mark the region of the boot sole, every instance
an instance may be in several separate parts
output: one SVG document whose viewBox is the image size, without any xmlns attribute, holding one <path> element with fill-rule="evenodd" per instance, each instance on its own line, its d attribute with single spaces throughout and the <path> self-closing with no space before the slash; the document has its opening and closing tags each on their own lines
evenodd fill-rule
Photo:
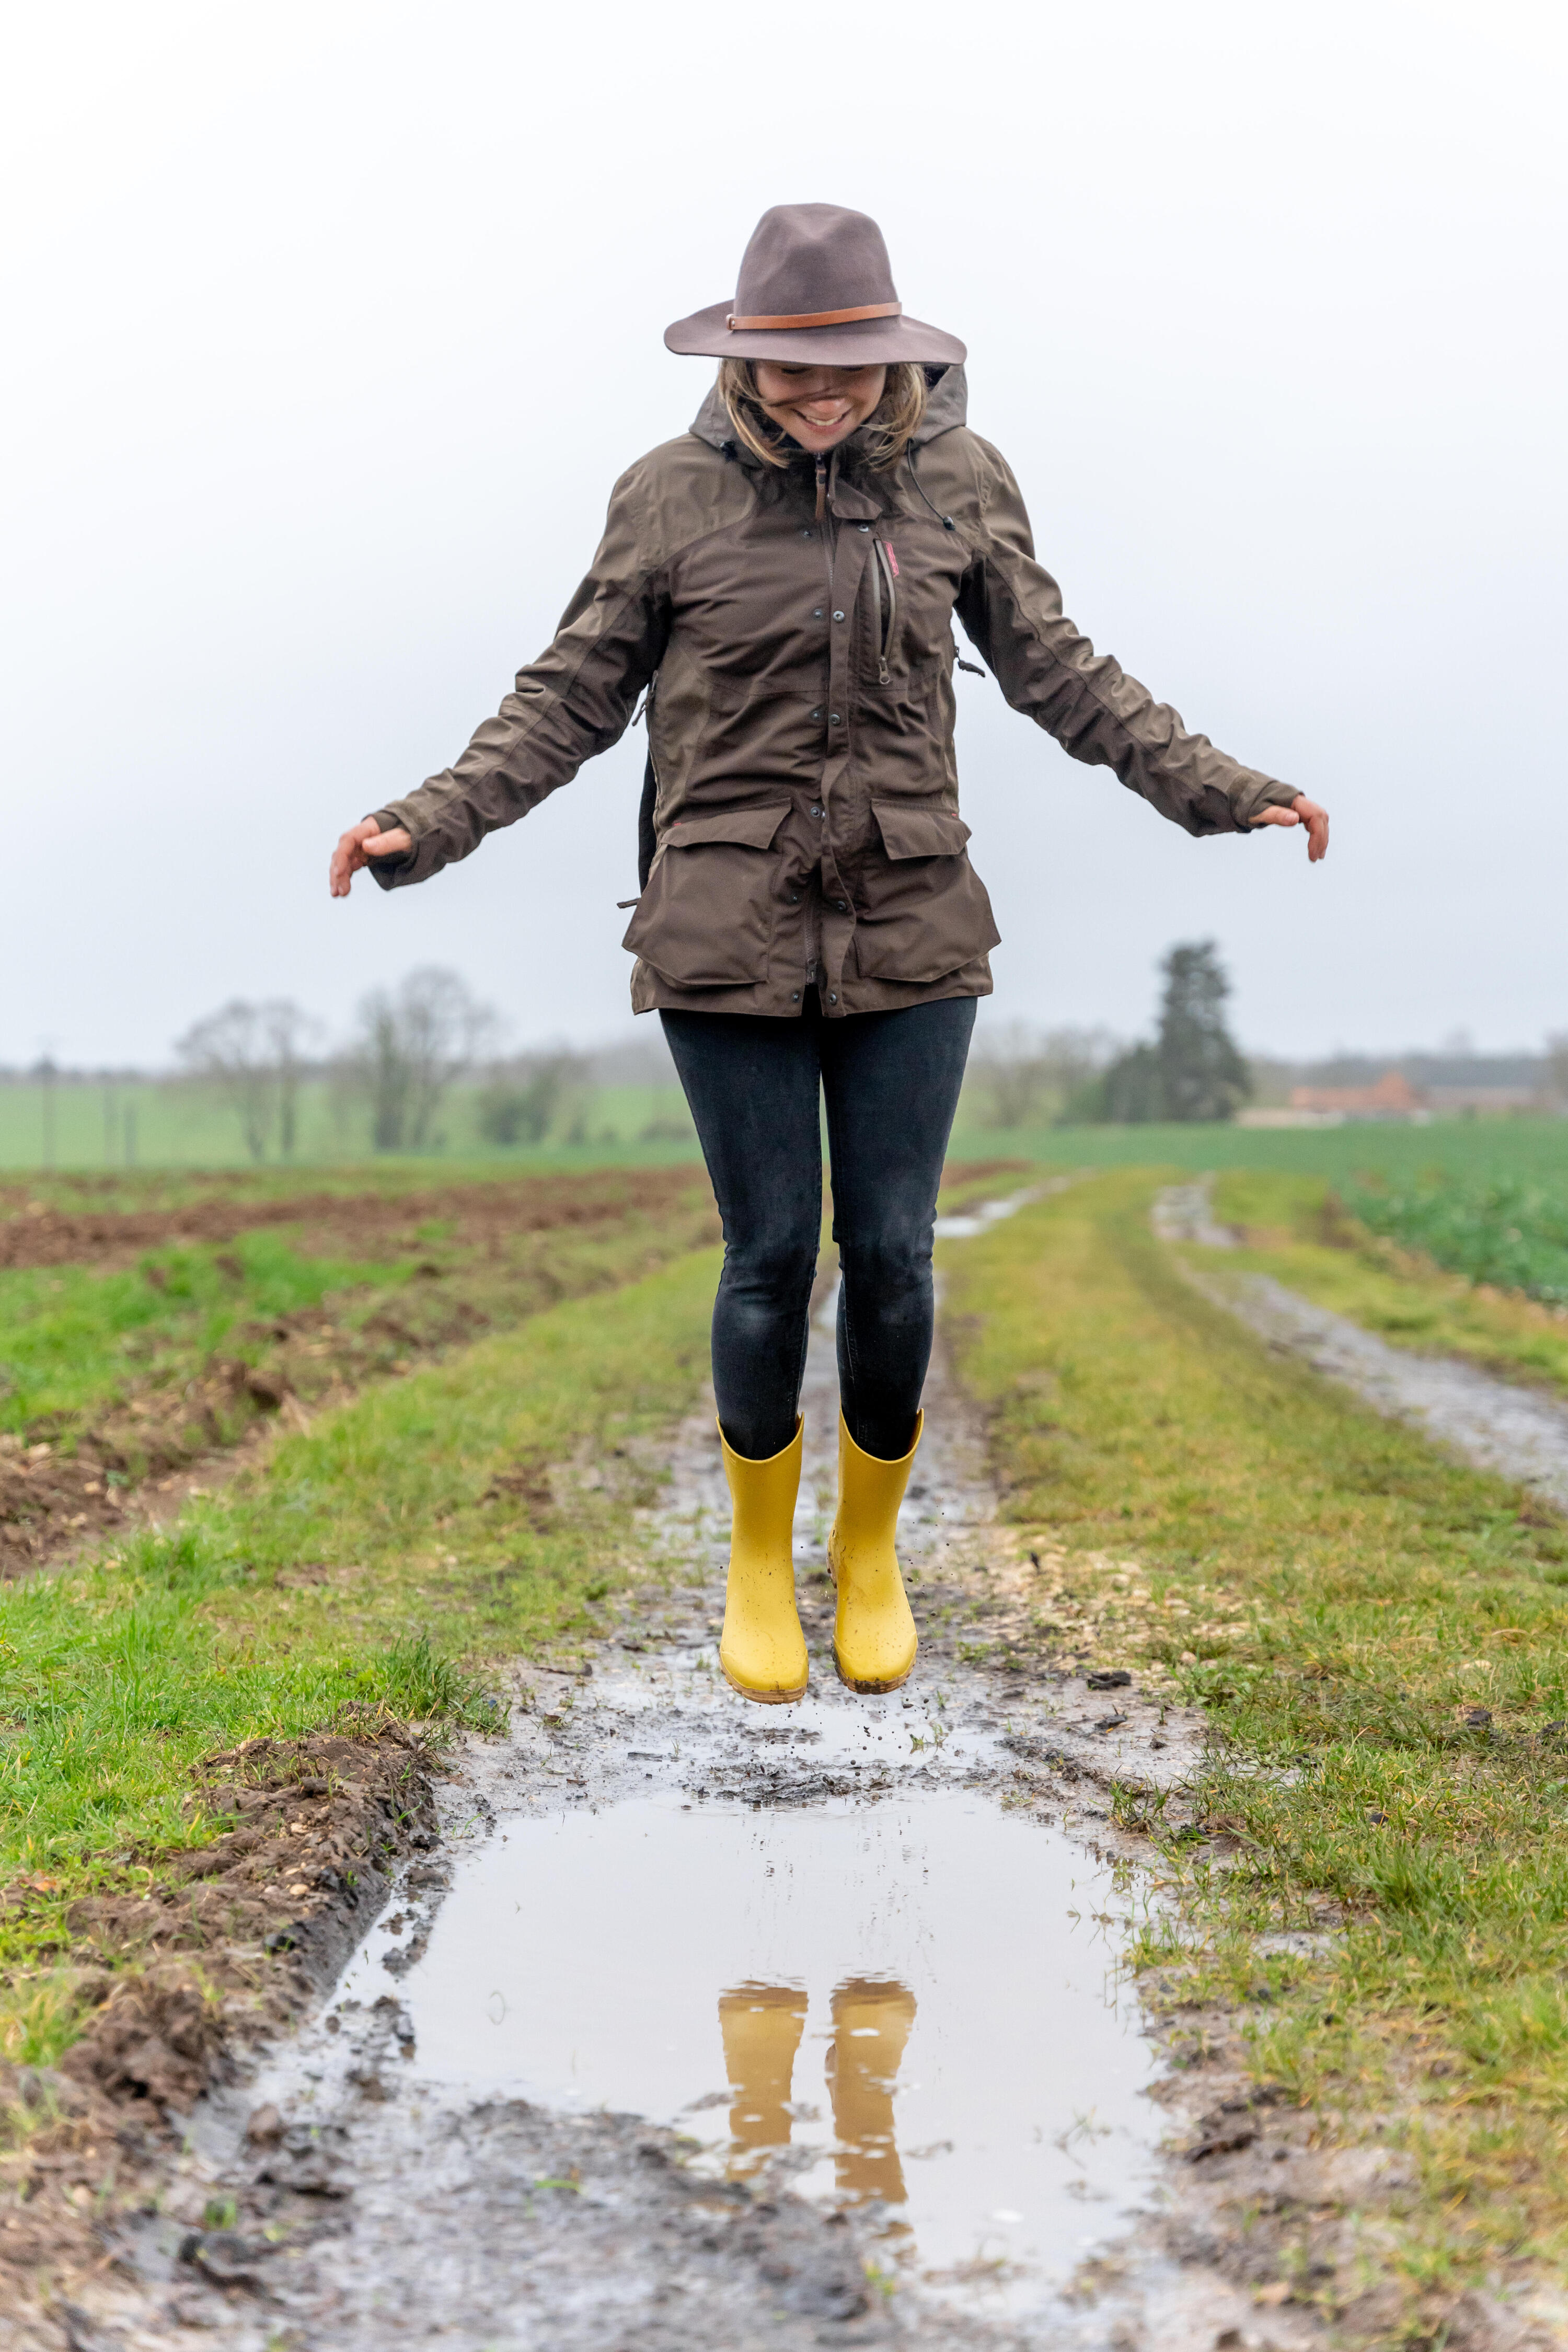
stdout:
<svg viewBox="0 0 1568 2352">
<path fill-rule="evenodd" d="M 835 1648 L 834 1664 L 838 1679 L 844 1686 L 859 1695 L 882 1695 L 901 1687 L 911 1677 L 915 1662 L 899 1676 L 885 1680 L 858 1680 L 849 1675 L 843 1667 Z"/>
<path fill-rule="evenodd" d="M 721 1669 L 728 1685 L 736 1694 L 752 1702 L 770 1705 L 796 1703 L 806 1696 L 807 1681 L 803 1681 L 798 1687 L 786 1690 L 759 1690 L 747 1686 L 736 1679 L 723 1664 L 721 1659 Z"/>
</svg>

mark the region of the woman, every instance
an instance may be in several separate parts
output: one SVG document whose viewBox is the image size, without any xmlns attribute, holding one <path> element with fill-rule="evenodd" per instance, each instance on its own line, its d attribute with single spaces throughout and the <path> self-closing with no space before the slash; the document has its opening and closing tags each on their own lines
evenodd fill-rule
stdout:
<svg viewBox="0 0 1568 2352">
<path fill-rule="evenodd" d="M 839 1288 L 839 1494 L 828 1553 L 837 1589 L 834 1656 L 842 1679 L 861 1693 L 893 1690 L 910 1674 L 918 1643 L 894 1549 L 894 1525 L 919 1438 L 932 1328 L 931 1235 L 941 1170 L 995 929 L 985 891 L 968 863 L 952 751 L 954 615 L 1016 708 L 1196 835 L 1303 824 L 1314 862 L 1327 848 L 1327 815 L 1290 787 L 1229 760 L 1093 647 L 1064 616 L 1057 584 L 1036 562 L 1022 497 L 1003 458 L 965 426 L 964 345 L 902 314 L 879 229 L 861 213 L 811 204 L 766 213 L 742 257 L 737 295 L 668 329 L 670 350 L 720 359 L 718 380 L 689 433 L 639 460 L 615 488 L 602 546 L 550 646 L 451 769 L 343 834 L 331 864 L 334 896 L 367 864 L 387 888 L 424 880 L 534 806 L 621 736 L 645 694 L 649 734 L 637 901 L 626 933 L 636 1010 L 658 1009 L 714 1184 L 727 1245 L 713 1319 L 713 1377 L 734 1521 L 720 1662 L 737 1692 L 767 1703 L 803 1696 L 808 1660 L 795 1602 L 792 1532 L 803 1441 L 798 1404 L 820 1228 L 819 1093 L 826 1096 Z"/>
</svg>

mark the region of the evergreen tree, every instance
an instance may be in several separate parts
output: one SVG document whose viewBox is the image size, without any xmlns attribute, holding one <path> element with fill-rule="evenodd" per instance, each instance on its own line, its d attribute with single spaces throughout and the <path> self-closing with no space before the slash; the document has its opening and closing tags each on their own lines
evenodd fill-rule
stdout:
<svg viewBox="0 0 1568 2352">
<path fill-rule="evenodd" d="M 1227 1028 L 1223 1009 L 1231 988 L 1212 940 L 1175 945 L 1164 959 L 1165 989 L 1156 1049 L 1163 1117 L 1184 1122 L 1227 1120 L 1252 1093 L 1248 1069 Z"/>
</svg>

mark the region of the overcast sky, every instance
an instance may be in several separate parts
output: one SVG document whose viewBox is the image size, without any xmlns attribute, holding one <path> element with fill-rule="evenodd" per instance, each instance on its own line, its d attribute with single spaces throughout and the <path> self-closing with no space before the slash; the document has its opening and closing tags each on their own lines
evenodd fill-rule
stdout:
<svg viewBox="0 0 1568 2352">
<path fill-rule="evenodd" d="M 1333 854 L 1310 872 L 1300 835 L 1194 842 L 1006 709 L 991 680 L 959 679 L 963 803 L 1002 930 L 994 1017 L 1141 1028 L 1171 940 L 1214 934 L 1235 974 L 1237 1026 L 1249 1045 L 1289 1054 L 1436 1042 L 1459 1027 L 1500 1048 L 1564 1027 L 1563 56 L 1561 10 L 1427 0 L 1003 0 L 980 12 L 853 0 L 835 12 L 331 0 L 80 5 L 12 11 L 0 101 L 4 322 L 4 905 L 0 911 L 0 1061 L 160 1061 L 191 1019 L 234 995 L 291 994 L 341 1031 L 363 989 L 428 961 L 455 965 L 527 1041 L 601 1039 L 630 1029 L 618 900 L 633 892 L 640 731 L 478 856 L 416 891 L 328 901 L 324 863 L 340 829 L 449 761 L 549 635 L 593 550 L 616 474 L 696 413 L 710 368 L 662 350 L 668 320 L 732 293 L 740 249 L 765 205 L 806 199 L 860 205 L 883 223 L 905 306 L 970 342 L 971 421 L 1009 456 L 1078 625 L 1221 745 L 1331 805 Z"/>
</svg>

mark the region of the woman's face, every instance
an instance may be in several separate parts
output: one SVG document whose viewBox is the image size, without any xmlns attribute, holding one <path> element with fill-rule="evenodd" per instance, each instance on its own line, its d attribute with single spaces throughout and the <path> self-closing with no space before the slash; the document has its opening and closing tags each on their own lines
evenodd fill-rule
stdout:
<svg viewBox="0 0 1568 2352">
<path fill-rule="evenodd" d="M 795 365 L 760 360 L 752 364 L 759 400 L 769 418 L 808 452 L 824 453 L 843 441 L 870 416 L 883 397 L 887 373 L 885 365 L 842 367 Z"/>
</svg>

